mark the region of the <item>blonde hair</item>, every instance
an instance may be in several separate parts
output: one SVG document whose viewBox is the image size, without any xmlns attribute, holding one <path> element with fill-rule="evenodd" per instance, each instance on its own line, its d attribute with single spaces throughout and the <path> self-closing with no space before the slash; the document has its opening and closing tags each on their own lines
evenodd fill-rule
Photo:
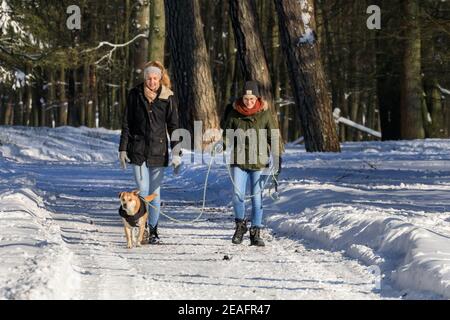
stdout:
<svg viewBox="0 0 450 320">
<path fill-rule="evenodd" d="M 161 84 L 170 89 L 171 89 L 171 81 L 169 77 L 168 73 L 166 69 L 161 62 L 155 60 L 153 61 L 147 62 L 144 66 L 144 80 L 146 80 L 145 78 L 146 74 L 145 70 L 149 67 L 156 67 L 160 69 L 161 69 L 161 73 L 162 75 L 161 80 Z"/>
</svg>

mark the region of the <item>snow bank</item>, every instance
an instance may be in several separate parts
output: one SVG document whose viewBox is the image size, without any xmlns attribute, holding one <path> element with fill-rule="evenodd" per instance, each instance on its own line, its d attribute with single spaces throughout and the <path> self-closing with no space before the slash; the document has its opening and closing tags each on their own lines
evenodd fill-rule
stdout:
<svg viewBox="0 0 450 320">
<path fill-rule="evenodd" d="M 74 269 L 72 252 L 68 249 L 61 237 L 61 231 L 44 206 L 42 199 L 29 188 L 22 188 L 12 191 L 0 191 L 0 261 L 0 299 L 71 299 L 76 298 L 76 294 L 79 283 L 79 273 Z"/>
<path fill-rule="evenodd" d="M 400 287 L 409 289 L 434 292 L 450 299 L 450 241 L 448 237 L 406 222 L 401 219 L 389 216 L 372 218 L 378 214 L 378 210 L 365 210 L 349 206 L 329 206 L 325 205 L 317 208 L 305 210 L 301 215 L 276 215 L 269 217 L 267 223 L 277 234 L 297 237 L 319 243 L 331 250 L 344 251 L 347 255 L 360 260 L 368 265 L 378 265 L 386 275 Z"/>
<path fill-rule="evenodd" d="M 411 293 L 416 291 L 450 299 L 450 204 L 448 200 L 450 169 L 449 152 L 450 140 L 437 139 L 416 141 L 345 143 L 341 154 L 308 154 L 297 147 L 289 146 L 285 158 L 280 187 L 281 197 L 276 203 L 267 198 L 265 207 L 268 214 L 266 223 L 277 235 L 304 240 L 313 246 L 323 247 L 329 250 L 344 252 L 347 256 L 357 259 L 368 266 L 378 266 L 384 276 L 383 283 Z"/>
<path fill-rule="evenodd" d="M 117 157 L 119 137 L 118 131 L 114 131 L 105 129 L 94 129 L 83 127 L 76 128 L 72 127 L 60 127 L 56 128 L 40 127 L 0 126 L 0 155 L 14 161 L 28 163 L 38 160 L 51 161 L 84 162 L 112 162 L 117 161 Z"/>
</svg>

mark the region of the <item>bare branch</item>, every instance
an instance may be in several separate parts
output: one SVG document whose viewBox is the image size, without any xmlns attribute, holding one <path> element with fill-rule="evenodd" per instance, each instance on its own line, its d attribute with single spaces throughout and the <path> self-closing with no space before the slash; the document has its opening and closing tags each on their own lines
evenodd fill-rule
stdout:
<svg viewBox="0 0 450 320">
<path fill-rule="evenodd" d="M 100 42 L 98 46 L 97 47 L 84 50 L 83 53 L 85 53 L 100 49 L 102 47 L 105 45 L 107 45 L 114 48 L 113 50 L 116 50 L 114 49 L 127 46 L 131 43 L 135 41 L 140 38 L 149 36 L 147 35 L 149 34 L 138 34 L 137 36 L 125 43 L 121 44 L 113 44 L 109 42 L 105 41 Z"/>
<path fill-rule="evenodd" d="M 112 54 L 118 49 L 116 48 L 121 48 L 127 46 L 135 41 L 140 38 L 147 37 L 148 37 L 148 33 L 142 33 L 137 35 L 132 39 L 125 43 L 121 44 L 113 44 L 109 42 L 105 41 L 100 42 L 97 47 L 84 50 L 82 53 L 86 53 L 94 51 L 99 49 L 103 47 L 104 46 L 109 46 L 113 48 L 110 51 L 95 62 L 95 65 L 99 65 L 103 60 L 108 59 L 108 61 L 112 61 Z"/>
</svg>

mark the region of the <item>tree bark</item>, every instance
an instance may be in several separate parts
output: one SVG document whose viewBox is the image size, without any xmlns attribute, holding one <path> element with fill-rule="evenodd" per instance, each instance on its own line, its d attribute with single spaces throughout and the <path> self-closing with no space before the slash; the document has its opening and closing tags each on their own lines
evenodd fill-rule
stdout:
<svg viewBox="0 0 450 320">
<path fill-rule="evenodd" d="M 287 61 L 289 73 L 296 103 L 300 108 L 300 118 L 304 134 L 306 151 L 311 152 L 340 152 L 340 146 L 332 113 L 331 99 L 321 59 L 319 46 L 316 38 L 313 0 L 305 0 L 297 1 L 293 0 L 275 0 L 283 49 Z"/>
<path fill-rule="evenodd" d="M 69 103 L 68 120 L 70 125 L 76 127 L 80 126 L 80 103 L 78 95 L 79 92 L 77 83 L 78 79 L 78 69 L 74 69 L 70 71 L 69 90 Z"/>
<path fill-rule="evenodd" d="M 165 32 L 166 34 L 165 25 L 164 0 L 154 0 L 150 2 L 150 13 L 149 48 L 149 61 L 157 60 L 164 64 Z"/>
<path fill-rule="evenodd" d="M 82 93 L 83 97 L 82 101 L 83 101 L 80 114 L 80 121 L 82 126 L 88 126 L 89 101 L 89 67 L 88 63 L 85 63 L 83 67 L 82 84 Z"/>
<path fill-rule="evenodd" d="M 13 121 L 12 123 L 13 117 L 13 99 L 12 95 L 10 95 L 7 102 L 5 106 L 4 119 L 4 125 L 13 125 Z"/>
<path fill-rule="evenodd" d="M 22 87 L 17 89 L 17 102 L 14 109 L 14 117 L 13 124 L 16 125 L 23 125 L 23 89 Z M 2 98 L 2 96 L 0 94 L 0 101 Z M 1 101 L 0 102 L 0 107 L 1 105 Z M 1 119 L 0 122 L 1 124 Z M 1 86 L 0 88 L 1 90 Z M 1 114 L 1 110 L 0 112 Z"/>
<path fill-rule="evenodd" d="M 274 117 L 278 126 L 278 118 L 273 99 L 273 92 L 271 79 L 268 65 L 258 24 L 256 13 L 256 9 L 253 1 L 248 1 L 230 0 L 230 13 L 238 55 L 241 67 L 245 80 L 255 80 L 259 82 L 260 86 L 261 95 L 266 99 L 269 104 L 269 108 Z"/>
<path fill-rule="evenodd" d="M 66 85 L 65 78 L 65 71 L 64 67 L 60 67 L 59 74 L 59 80 L 58 91 L 59 95 L 58 104 L 58 126 L 66 126 L 67 124 L 68 106 L 67 102 L 65 89 Z"/>
<path fill-rule="evenodd" d="M 189 130 L 193 139 L 194 127 L 194 121 L 202 121 L 203 126 L 203 130 L 219 127 L 216 103 L 209 61 L 209 56 L 206 48 L 201 19 L 200 14 L 200 6 L 198 0 L 187 1 L 171 0 L 165 1 L 166 23 L 166 28 L 168 31 L 168 39 L 170 50 L 172 72 L 174 76 L 175 88 L 175 93 L 178 99 L 179 114 L 182 127 Z M 201 148 L 210 141 L 203 142 L 197 141 L 195 148 L 197 149 Z"/>
<path fill-rule="evenodd" d="M 148 59 L 149 39 L 148 37 L 142 37 L 136 41 L 136 46 L 132 47 L 135 49 L 133 53 L 134 59 L 134 71 L 133 75 L 134 77 L 134 86 L 143 81 L 143 70 L 144 66 Z M 148 35 L 149 31 L 150 9 L 149 0 L 142 0 L 137 4 L 135 20 L 138 34 L 145 33 Z"/>
<path fill-rule="evenodd" d="M 56 101 L 56 88 L 55 73 L 53 69 L 49 69 L 48 72 L 48 80 L 47 85 L 48 83 L 47 96 L 47 103 L 46 107 L 48 108 L 46 112 L 45 111 L 46 115 L 47 124 L 50 128 L 54 126 L 55 118 L 54 116 L 55 112 L 53 111 L 57 110 L 56 105 L 55 107 Z"/>
<path fill-rule="evenodd" d="M 400 84 L 401 62 L 401 53 L 400 48 L 395 38 L 390 36 L 396 34 L 400 28 L 399 18 L 396 18 L 402 14 L 397 7 L 390 11 L 386 9 L 393 2 L 390 0 L 379 0 L 375 3 L 382 9 L 381 13 L 384 23 L 381 30 L 376 31 L 376 86 L 378 102 L 378 107 L 380 114 L 380 126 L 382 134 L 382 140 L 384 141 L 401 139 L 400 104 Z"/>
<path fill-rule="evenodd" d="M 31 81 L 25 83 L 25 95 L 24 116 L 24 120 L 23 125 L 26 126 L 31 126 L 31 121 L 30 121 L 32 106 L 32 98 L 33 100 L 32 93 L 32 88 Z M 26 75 L 30 74 L 31 70 L 31 67 L 27 65 L 25 68 L 25 73 Z"/>
<path fill-rule="evenodd" d="M 419 11 L 420 9 L 418 0 L 403 0 L 404 20 L 404 29 L 405 43 L 403 61 L 401 96 L 401 135 L 403 139 L 421 139 L 425 138 L 424 125 L 424 120 L 422 116 L 422 97 L 423 91 L 421 75 L 421 35 L 419 19 Z"/>
</svg>

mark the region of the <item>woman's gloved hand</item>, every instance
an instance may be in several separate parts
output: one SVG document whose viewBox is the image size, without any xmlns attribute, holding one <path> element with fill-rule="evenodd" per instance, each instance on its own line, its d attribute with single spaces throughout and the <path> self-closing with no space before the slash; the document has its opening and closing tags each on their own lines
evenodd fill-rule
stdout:
<svg viewBox="0 0 450 320">
<path fill-rule="evenodd" d="M 278 158 L 278 161 L 277 168 L 275 168 L 274 174 L 276 178 L 278 177 L 281 172 L 282 166 L 282 159 L 280 155 Z"/>
<path fill-rule="evenodd" d="M 174 170 L 174 174 L 177 175 L 178 175 L 181 168 L 182 163 L 180 155 L 174 155 L 172 152 L 172 157 L 171 166 L 172 166 Z"/>
<path fill-rule="evenodd" d="M 130 160 L 127 155 L 127 152 L 125 151 L 120 151 L 118 156 L 122 169 L 126 169 L 126 165 L 127 161 L 129 164 Z"/>
</svg>

